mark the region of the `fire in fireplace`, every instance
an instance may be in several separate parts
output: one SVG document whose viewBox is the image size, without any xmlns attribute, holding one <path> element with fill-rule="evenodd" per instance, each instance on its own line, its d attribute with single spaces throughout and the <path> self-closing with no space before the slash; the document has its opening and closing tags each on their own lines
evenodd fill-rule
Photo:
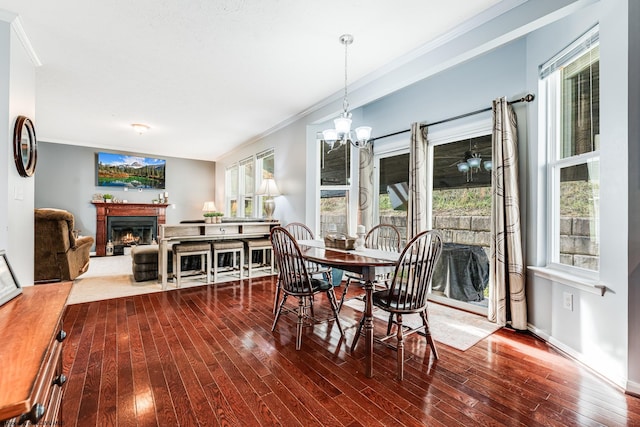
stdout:
<svg viewBox="0 0 640 427">
<path fill-rule="evenodd" d="M 124 248 L 134 245 L 150 244 L 157 238 L 157 217 L 149 216 L 107 216 L 107 241 L 111 241 L 114 246 L 114 255 L 120 255 L 124 253 Z"/>
</svg>

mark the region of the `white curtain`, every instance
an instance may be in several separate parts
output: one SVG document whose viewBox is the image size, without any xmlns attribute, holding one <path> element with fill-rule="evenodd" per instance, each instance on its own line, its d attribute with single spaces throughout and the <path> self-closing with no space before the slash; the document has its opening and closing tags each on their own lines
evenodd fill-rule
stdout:
<svg viewBox="0 0 640 427">
<path fill-rule="evenodd" d="M 373 202 L 374 198 L 373 169 L 373 148 L 371 143 L 367 147 L 359 150 L 359 216 L 358 220 L 359 224 L 364 225 L 366 230 L 369 231 L 373 225 Z"/>
<path fill-rule="evenodd" d="M 413 123 L 411 127 L 410 157 L 409 162 L 409 195 L 407 219 L 407 241 L 411 240 L 414 236 L 423 231 L 427 230 L 427 214 L 426 210 L 427 202 L 427 140 L 426 136 L 427 132 L 427 128 L 421 128 L 420 123 Z"/>
<path fill-rule="evenodd" d="M 509 322 L 514 329 L 527 330 L 527 319 L 525 289 L 525 281 L 520 222 L 517 129 L 516 117 L 512 107 L 507 102 L 505 97 L 493 100 L 493 130 L 492 143 L 493 159 L 491 235 L 490 289 L 488 319 L 504 327 Z"/>
</svg>

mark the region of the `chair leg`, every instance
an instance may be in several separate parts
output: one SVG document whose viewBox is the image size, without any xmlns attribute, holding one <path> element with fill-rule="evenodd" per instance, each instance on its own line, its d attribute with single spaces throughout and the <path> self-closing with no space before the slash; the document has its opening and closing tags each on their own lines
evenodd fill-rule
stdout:
<svg viewBox="0 0 640 427">
<path fill-rule="evenodd" d="M 278 304 L 279 299 L 281 290 L 280 283 L 280 278 L 279 276 L 276 283 L 276 287 L 275 294 L 273 308 L 273 313 L 275 314 L 277 310 Z"/>
<path fill-rule="evenodd" d="M 340 311 L 342 307 L 351 281 L 351 277 L 349 277 L 346 282 L 345 287 L 341 296 L 340 301 L 338 308 L 338 311 Z"/>
<path fill-rule="evenodd" d="M 341 325 L 339 319 L 339 308 L 338 306 L 336 297 L 333 288 L 330 288 L 327 292 L 328 298 L 330 302 L 331 308 L 334 315 L 334 318 L 340 332 L 342 338 L 344 338 L 344 333 Z"/>
<path fill-rule="evenodd" d="M 363 315 L 360 320 L 353 341 L 352 340 L 351 351 L 353 352 L 360 336 L 364 323 L 364 315 Z"/>
<path fill-rule="evenodd" d="M 397 380 L 403 380 L 404 351 L 404 337 L 402 325 L 402 314 L 396 314 L 397 324 Z"/>
<path fill-rule="evenodd" d="M 299 297 L 297 326 L 296 327 L 296 350 L 300 350 L 301 346 L 302 338 L 303 327 L 304 313 L 305 308 L 304 303 L 304 297 Z"/>
<path fill-rule="evenodd" d="M 216 283 L 217 283 L 218 275 L 218 257 L 219 255 L 217 251 L 215 249 L 213 252 L 213 282 Z"/>
<path fill-rule="evenodd" d="M 438 359 L 438 354 L 436 348 L 435 343 L 430 332 L 430 328 L 429 327 L 427 310 L 425 309 L 424 311 L 420 312 L 420 315 L 422 319 L 424 327 L 425 327 L 425 335 L 427 342 L 427 343 L 430 347 L 435 359 Z"/>
<path fill-rule="evenodd" d="M 271 330 L 272 332 L 274 331 L 278 321 L 283 307 L 287 298 L 287 297 L 286 293 L 283 297 L 281 302 L 276 311 L 273 325 Z"/>
<path fill-rule="evenodd" d="M 387 334 L 385 335 L 389 336 L 391 333 L 391 331 L 393 323 L 393 313 L 390 313 L 387 327 Z"/>
</svg>

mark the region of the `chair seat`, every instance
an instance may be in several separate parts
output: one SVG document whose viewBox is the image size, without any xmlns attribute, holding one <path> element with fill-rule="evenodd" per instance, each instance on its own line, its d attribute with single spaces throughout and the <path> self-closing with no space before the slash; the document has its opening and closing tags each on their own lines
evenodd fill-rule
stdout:
<svg viewBox="0 0 640 427">
<path fill-rule="evenodd" d="M 245 242 L 246 242 L 248 247 L 253 249 L 258 248 L 270 248 L 272 247 L 271 242 L 269 239 L 246 239 Z"/>
<path fill-rule="evenodd" d="M 315 292 L 326 291 L 333 287 L 332 286 L 327 280 L 312 278 L 310 280 L 312 288 L 312 291 Z M 292 287 L 296 288 L 302 288 L 302 284 L 298 283 L 294 285 L 292 285 Z"/>
<path fill-rule="evenodd" d="M 387 289 L 379 291 L 373 293 L 372 300 L 373 305 L 389 310 L 400 313 L 411 313 L 421 311 L 412 309 L 410 304 L 406 303 L 401 303 L 397 300 L 403 301 L 407 300 L 409 301 L 413 300 L 413 298 L 404 294 L 399 297 L 397 295 L 390 295 L 390 290 Z"/>
<path fill-rule="evenodd" d="M 207 242 L 180 242 L 182 243 L 175 244 L 172 249 L 174 253 L 180 253 L 195 252 L 206 251 L 210 250 L 210 244 Z"/>
<path fill-rule="evenodd" d="M 237 249 L 243 249 L 244 245 L 242 241 L 217 241 L 219 242 L 214 242 L 212 245 L 214 250 L 218 251 L 222 250 Z"/>
</svg>

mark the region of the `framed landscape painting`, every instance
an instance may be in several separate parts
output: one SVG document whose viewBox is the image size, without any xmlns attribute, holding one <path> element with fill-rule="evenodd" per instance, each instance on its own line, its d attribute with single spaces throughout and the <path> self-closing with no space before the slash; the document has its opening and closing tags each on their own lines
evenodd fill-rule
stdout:
<svg viewBox="0 0 640 427">
<path fill-rule="evenodd" d="M 97 186 L 114 187 L 125 187 L 143 189 L 165 189 L 166 160 L 129 155 L 99 152 L 96 156 L 96 160 Z"/>
</svg>

